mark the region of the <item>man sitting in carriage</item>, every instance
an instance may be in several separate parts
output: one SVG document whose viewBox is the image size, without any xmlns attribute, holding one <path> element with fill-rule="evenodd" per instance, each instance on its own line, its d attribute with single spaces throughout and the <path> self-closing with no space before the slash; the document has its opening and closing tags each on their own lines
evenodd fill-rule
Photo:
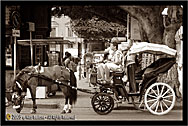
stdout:
<svg viewBox="0 0 188 126">
<path fill-rule="evenodd" d="M 110 74 L 111 70 L 113 72 L 117 71 L 121 71 L 123 70 L 122 66 L 123 64 L 122 60 L 123 62 L 123 54 L 121 50 L 119 49 L 118 48 L 118 44 L 119 43 L 113 42 L 114 49 L 114 53 L 111 58 L 111 59 L 106 62 L 104 66 L 105 70 L 105 76 L 106 76 L 105 80 L 107 84 L 112 83 L 110 82 L 111 80 Z"/>
<path fill-rule="evenodd" d="M 128 40 L 127 45 L 123 48 L 118 48 L 118 44 L 121 42 L 117 39 L 114 39 L 113 37 L 112 41 L 111 46 L 109 49 L 113 50 L 113 54 L 111 50 L 111 52 L 108 57 L 110 57 L 104 64 L 100 65 L 99 66 L 98 74 L 101 75 L 102 75 L 102 79 L 104 79 L 103 83 L 107 84 L 111 84 L 111 81 L 113 77 L 110 73 L 115 72 L 121 72 L 125 78 L 128 78 L 129 82 L 129 89 L 131 93 L 136 93 L 137 89 L 136 88 L 135 73 L 136 72 L 139 65 L 138 56 L 135 54 L 129 54 L 128 51 L 131 47 L 133 45 L 133 41 L 132 40 Z M 118 95 L 122 95 L 121 94 L 118 90 Z M 103 71 L 105 72 L 100 72 Z"/>
</svg>

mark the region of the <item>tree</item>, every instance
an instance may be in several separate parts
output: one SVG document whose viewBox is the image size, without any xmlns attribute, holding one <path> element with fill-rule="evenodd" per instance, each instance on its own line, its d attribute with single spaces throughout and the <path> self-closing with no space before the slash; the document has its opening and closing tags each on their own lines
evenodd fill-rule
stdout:
<svg viewBox="0 0 188 126">
<path fill-rule="evenodd" d="M 120 24 L 126 26 L 126 19 L 127 13 L 128 13 L 137 20 L 138 19 L 141 38 L 142 41 L 147 41 L 153 43 L 164 44 L 170 47 L 171 48 L 176 49 L 175 34 L 182 24 L 183 10 L 181 6 L 180 5 L 174 6 L 175 5 L 169 6 L 137 6 L 139 5 L 133 6 L 118 5 L 116 6 L 61 6 L 61 8 L 59 8 L 58 14 L 62 14 L 63 13 L 69 16 L 74 20 L 81 19 L 85 20 L 90 19 L 94 16 L 95 16 L 99 17 L 107 22 L 112 22 Z M 168 73 L 170 73 L 172 85 L 176 85 L 178 84 L 177 73 L 177 67 L 176 65 L 169 71 L 172 71 Z M 168 15 L 164 18 L 162 14 L 162 11 L 167 7 L 168 9 Z"/>
<path fill-rule="evenodd" d="M 126 30 L 127 30 L 125 26 L 120 24 L 111 22 L 109 23 L 104 20 L 102 20 L 97 17 L 93 17 L 92 19 L 82 20 L 84 19 L 76 19 L 71 22 L 73 30 L 74 31 L 75 31 L 78 36 L 83 38 L 92 39 L 101 39 L 105 38 L 106 39 L 110 39 L 114 36 L 125 36 Z"/>
<path fill-rule="evenodd" d="M 60 17 L 62 14 L 62 13 L 69 16 L 71 19 L 71 23 L 73 30 L 77 36 L 84 38 L 91 39 L 110 39 L 115 36 L 125 36 L 127 30 L 126 27 L 126 22 L 127 21 L 123 20 L 122 23 L 115 21 L 115 19 L 110 19 L 106 18 L 110 15 L 103 16 L 90 12 L 88 13 L 90 6 L 80 7 L 82 6 L 63 6 L 62 8 L 58 7 L 52 11 L 52 15 Z M 74 13 L 69 13 L 70 11 Z M 95 12 L 97 11 L 92 10 Z M 91 12 L 91 9 L 90 10 Z M 102 11 L 101 12 L 102 14 Z"/>
</svg>

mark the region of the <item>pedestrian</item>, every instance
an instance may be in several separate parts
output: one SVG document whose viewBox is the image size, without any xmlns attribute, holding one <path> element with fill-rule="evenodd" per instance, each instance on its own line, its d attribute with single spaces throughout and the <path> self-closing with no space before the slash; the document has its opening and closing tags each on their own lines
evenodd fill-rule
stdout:
<svg viewBox="0 0 188 126">
<path fill-rule="evenodd" d="M 77 70 L 77 66 L 74 62 L 74 56 L 73 58 L 69 52 L 67 52 L 66 51 L 65 56 L 63 59 L 63 65 L 68 68 L 74 72 L 78 71 Z"/>
<path fill-rule="evenodd" d="M 81 62 L 79 62 L 78 65 L 79 76 L 79 80 L 81 80 L 82 70 L 81 66 Z"/>
</svg>

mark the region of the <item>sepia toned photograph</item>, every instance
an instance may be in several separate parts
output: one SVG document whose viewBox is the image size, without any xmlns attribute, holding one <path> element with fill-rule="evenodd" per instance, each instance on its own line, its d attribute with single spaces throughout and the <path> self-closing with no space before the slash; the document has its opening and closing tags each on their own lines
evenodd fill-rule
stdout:
<svg viewBox="0 0 188 126">
<path fill-rule="evenodd" d="M 183 91 L 183 13 L 186 7 L 183 2 L 174 4 L 168 3 L 162 4 L 152 3 L 148 5 L 140 4 L 128 4 L 121 2 L 117 4 L 113 2 L 107 2 L 96 4 L 88 2 L 81 4 L 78 1 L 74 3 L 58 2 L 7 2 L 3 1 L 1 6 L 2 14 L 2 31 L 1 35 L 3 39 L 1 57 L 5 57 L 1 61 L 4 67 L 3 72 L 4 83 L 2 83 L 2 89 L 4 96 L 1 100 L 5 100 L 3 109 L 5 122 L 17 121 L 74 121 L 160 121 L 183 121 Z"/>
</svg>

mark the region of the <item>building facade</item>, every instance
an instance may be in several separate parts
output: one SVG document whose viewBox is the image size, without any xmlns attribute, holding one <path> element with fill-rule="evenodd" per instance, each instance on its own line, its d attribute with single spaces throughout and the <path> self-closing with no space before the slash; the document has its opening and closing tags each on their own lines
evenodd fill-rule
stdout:
<svg viewBox="0 0 188 126">
<path fill-rule="evenodd" d="M 72 20 L 67 16 L 63 15 L 60 18 L 52 16 L 51 21 L 52 19 L 52 26 L 51 24 L 52 30 L 50 36 L 53 37 L 63 37 L 65 41 L 66 40 L 70 41 L 70 44 L 64 44 L 63 47 L 64 49 L 63 54 L 63 56 L 66 51 L 70 52 L 73 56 L 78 57 L 80 57 L 82 54 L 82 50 L 84 50 L 84 48 L 82 48 L 83 40 L 83 38 L 81 38 L 77 37 L 71 27 L 70 21 Z"/>
<path fill-rule="evenodd" d="M 16 60 L 16 73 L 23 68 L 32 64 L 31 61 L 30 46 L 28 45 L 21 45 L 16 42 L 19 40 L 30 39 L 30 34 L 29 29 L 28 22 L 33 22 L 35 25 L 35 31 L 32 32 L 32 38 L 35 39 L 43 39 L 49 37 L 50 37 L 51 25 L 51 14 L 50 16 L 51 7 L 46 5 L 40 6 L 42 5 L 8 5 L 4 7 L 5 17 L 5 66 L 6 86 L 6 88 L 10 88 L 11 85 L 14 77 L 14 47 L 14 43 L 16 43 L 16 54 L 15 52 Z M 46 51 L 47 47 L 43 46 L 33 45 L 33 65 L 37 64 L 38 60 L 36 59 L 41 59 L 45 60 L 47 57 L 44 52 Z M 12 29 L 16 30 L 20 32 L 19 37 L 14 37 L 13 34 Z"/>
</svg>

